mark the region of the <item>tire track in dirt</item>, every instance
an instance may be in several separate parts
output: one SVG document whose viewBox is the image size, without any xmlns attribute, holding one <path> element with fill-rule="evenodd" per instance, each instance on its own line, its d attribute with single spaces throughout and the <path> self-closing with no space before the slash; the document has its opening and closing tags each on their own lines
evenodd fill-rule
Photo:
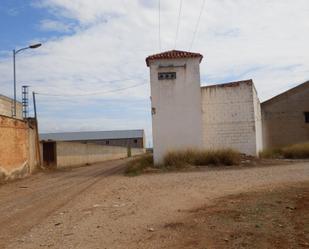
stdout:
<svg viewBox="0 0 309 249">
<path fill-rule="evenodd" d="M 28 194 L 24 200 L 17 200 L 17 202 L 7 206 L 7 207 L 1 209 L 0 214 L 0 224 L 4 224 L 0 228 L 0 248 L 4 248 L 12 239 L 17 237 L 27 231 L 28 231 L 34 226 L 38 224 L 78 196 L 85 192 L 99 181 L 104 180 L 104 178 L 120 172 L 124 169 L 124 163 L 122 162 L 114 167 L 107 169 L 106 168 L 102 169 L 94 170 L 89 167 L 88 166 L 89 172 L 85 171 L 80 172 L 82 180 L 76 182 L 76 178 L 63 184 L 58 185 L 53 187 L 52 192 L 44 191 L 37 192 L 32 200 L 31 194 Z M 74 174 L 75 178 L 79 174 Z M 86 174 L 86 178 L 82 173 Z M 67 186 L 64 189 L 63 186 Z M 17 206 L 19 208 L 13 208 Z M 66 176 L 62 181 L 65 180 Z"/>
<path fill-rule="evenodd" d="M 12 183 L 2 186 L 7 189 L 1 189 L 2 193 L 0 203 L 0 213 L 6 212 L 12 209 L 22 207 L 28 203 L 29 203 L 29 199 L 33 201 L 40 199 L 47 193 L 52 194 L 54 190 L 54 192 L 58 193 L 58 189 L 62 188 L 64 190 L 69 189 L 73 185 L 78 184 L 77 180 L 79 181 L 88 177 L 94 177 L 97 173 L 102 171 L 102 164 L 100 164 L 89 167 L 78 168 L 73 171 L 61 171 L 49 172 L 41 175 L 41 178 L 36 179 L 36 182 L 31 182 L 31 178 L 25 179 L 19 182 Z M 115 162 L 108 162 L 103 164 L 103 171 L 107 170 L 110 166 L 114 167 Z M 23 186 L 27 186 L 27 192 L 22 190 Z M 37 184 L 37 187 L 32 185 Z M 10 189 L 14 188 L 13 191 Z M 52 178 L 54 180 L 49 180 Z"/>
</svg>

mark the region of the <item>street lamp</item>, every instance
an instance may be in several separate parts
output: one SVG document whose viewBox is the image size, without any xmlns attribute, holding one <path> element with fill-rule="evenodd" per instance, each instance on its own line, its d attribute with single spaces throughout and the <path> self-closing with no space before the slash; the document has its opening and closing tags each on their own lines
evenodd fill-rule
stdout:
<svg viewBox="0 0 309 249">
<path fill-rule="evenodd" d="M 16 117 L 16 59 L 15 61 L 16 54 L 17 54 L 22 51 L 28 49 L 34 49 L 39 47 L 43 44 L 39 43 L 38 44 L 34 44 L 27 47 L 26 47 L 16 50 L 14 48 L 13 53 L 13 69 L 14 85 L 14 102 L 13 115 L 11 116 Z"/>
</svg>

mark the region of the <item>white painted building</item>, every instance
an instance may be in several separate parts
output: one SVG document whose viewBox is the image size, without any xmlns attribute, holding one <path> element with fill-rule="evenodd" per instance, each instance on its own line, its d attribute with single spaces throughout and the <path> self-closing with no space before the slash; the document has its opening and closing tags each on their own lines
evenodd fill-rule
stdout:
<svg viewBox="0 0 309 249">
<path fill-rule="evenodd" d="M 200 87 L 200 72 L 199 65 L 203 57 L 201 54 L 174 50 L 147 57 L 146 62 L 150 69 L 151 96 L 154 157 L 155 163 L 160 163 L 167 152 L 180 149 L 188 149 L 192 148 L 205 149 L 233 148 L 243 153 L 250 155 L 257 155 L 262 148 L 261 117 L 260 104 L 252 80 L 204 87 Z"/>
</svg>

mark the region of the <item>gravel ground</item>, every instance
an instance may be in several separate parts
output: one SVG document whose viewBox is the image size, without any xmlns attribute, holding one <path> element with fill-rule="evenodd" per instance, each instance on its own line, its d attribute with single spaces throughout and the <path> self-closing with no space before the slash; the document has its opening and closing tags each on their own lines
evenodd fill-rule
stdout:
<svg viewBox="0 0 309 249">
<path fill-rule="evenodd" d="M 232 194 L 266 189 L 270 190 L 281 186 L 294 184 L 305 181 L 309 181 L 309 162 L 304 162 L 278 166 L 256 167 L 252 168 L 208 169 L 196 172 L 156 174 L 152 174 L 135 177 L 126 177 L 117 172 L 123 168 L 124 161 L 120 160 L 67 171 L 51 173 L 41 173 L 27 179 L 8 184 L 0 187 L 0 248 L 63 248 L 67 249 L 72 248 L 114 248 L 164 248 L 164 238 L 152 239 L 165 224 L 174 222 L 182 218 L 187 211 L 210 203 L 216 198 Z"/>
</svg>

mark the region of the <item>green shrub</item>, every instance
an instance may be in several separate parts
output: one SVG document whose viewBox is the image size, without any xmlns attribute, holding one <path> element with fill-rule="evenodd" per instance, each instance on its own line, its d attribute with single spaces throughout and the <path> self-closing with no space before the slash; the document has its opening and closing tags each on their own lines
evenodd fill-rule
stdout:
<svg viewBox="0 0 309 249">
<path fill-rule="evenodd" d="M 188 165 L 202 166 L 207 165 L 236 165 L 240 164 L 241 158 L 240 153 L 237 152 L 231 149 L 223 149 L 219 150 L 183 150 L 168 152 L 164 158 L 163 163 L 166 168 L 182 168 Z"/>
<path fill-rule="evenodd" d="M 132 176 L 141 174 L 145 169 L 149 167 L 153 167 L 153 155 L 151 154 L 146 154 L 144 155 L 139 157 L 128 162 L 127 165 L 125 172 L 125 174 L 130 175 Z"/>
</svg>

